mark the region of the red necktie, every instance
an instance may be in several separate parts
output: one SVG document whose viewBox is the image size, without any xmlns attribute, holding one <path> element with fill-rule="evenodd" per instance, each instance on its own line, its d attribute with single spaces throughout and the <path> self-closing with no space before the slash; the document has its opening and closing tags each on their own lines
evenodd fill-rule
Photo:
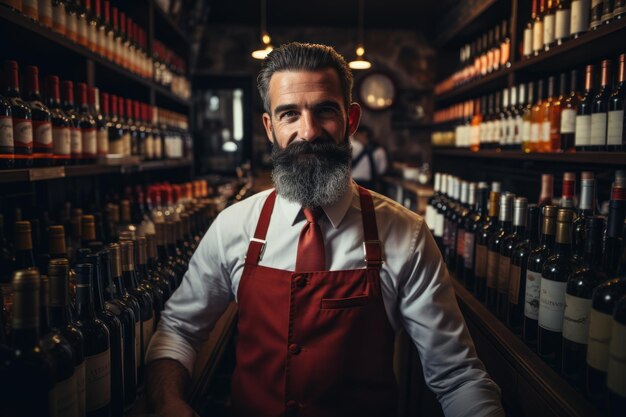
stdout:
<svg viewBox="0 0 626 417">
<path fill-rule="evenodd" d="M 299 238 L 295 270 L 299 272 L 306 271 L 320 271 L 325 270 L 325 253 L 323 237 L 319 224 L 317 222 L 322 211 L 321 209 L 315 209 L 303 208 L 303 212 L 307 221 L 302 230 Z"/>
</svg>

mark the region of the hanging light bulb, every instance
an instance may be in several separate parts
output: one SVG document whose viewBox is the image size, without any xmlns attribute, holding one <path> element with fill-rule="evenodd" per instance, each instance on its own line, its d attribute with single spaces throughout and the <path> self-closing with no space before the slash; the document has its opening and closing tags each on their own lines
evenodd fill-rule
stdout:
<svg viewBox="0 0 626 417">
<path fill-rule="evenodd" d="M 358 35 L 358 42 L 356 50 L 356 58 L 348 64 L 351 69 L 359 70 L 363 70 L 371 68 L 372 64 L 364 58 L 365 50 L 363 43 L 363 37 L 364 15 L 364 0 L 360 0 L 359 3 Z"/>
<path fill-rule="evenodd" d="M 266 27 L 267 14 L 266 12 L 267 4 L 267 0 L 262 0 L 261 9 L 261 44 L 260 48 L 256 50 L 251 53 L 252 57 L 256 59 L 263 60 L 273 49 L 271 42 L 271 38 L 267 32 Z"/>
</svg>

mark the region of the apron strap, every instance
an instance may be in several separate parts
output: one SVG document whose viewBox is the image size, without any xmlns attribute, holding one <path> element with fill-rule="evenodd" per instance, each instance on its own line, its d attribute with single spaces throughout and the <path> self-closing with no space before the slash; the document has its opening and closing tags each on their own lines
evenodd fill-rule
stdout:
<svg viewBox="0 0 626 417">
<path fill-rule="evenodd" d="M 251 238 L 247 253 L 245 259 L 245 265 L 257 265 L 263 255 L 266 241 L 265 240 L 267 233 L 276 198 L 276 192 L 275 190 L 270 193 L 265 202 L 262 209 L 259 220 L 256 227 L 255 233 L 253 238 Z"/>
<path fill-rule="evenodd" d="M 359 192 L 362 218 L 364 234 L 364 243 L 365 259 L 368 269 L 380 269 L 383 263 L 383 255 L 382 244 L 379 239 L 376 219 L 372 196 L 369 191 L 359 185 Z"/>
</svg>

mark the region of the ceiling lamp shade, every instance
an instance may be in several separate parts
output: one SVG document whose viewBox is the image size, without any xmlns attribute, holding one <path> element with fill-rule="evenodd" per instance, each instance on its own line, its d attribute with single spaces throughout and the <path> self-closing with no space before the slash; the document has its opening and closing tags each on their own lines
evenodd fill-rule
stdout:
<svg viewBox="0 0 626 417">
<path fill-rule="evenodd" d="M 372 64 L 364 58 L 365 50 L 363 44 L 363 37 L 364 15 L 364 0 L 360 0 L 359 3 L 358 30 L 358 42 L 356 50 L 356 58 L 348 64 L 351 69 L 358 70 L 363 70 L 371 68 Z"/>
<path fill-rule="evenodd" d="M 251 53 L 252 57 L 256 59 L 263 60 L 273 49 L 271 43 L 271 39 L 267 31 L 266 25 L 267 15 L 267 0 L 262 0 L 261 9 L 261 44 L 259 49 L 255 50 Z"/>
</svg>

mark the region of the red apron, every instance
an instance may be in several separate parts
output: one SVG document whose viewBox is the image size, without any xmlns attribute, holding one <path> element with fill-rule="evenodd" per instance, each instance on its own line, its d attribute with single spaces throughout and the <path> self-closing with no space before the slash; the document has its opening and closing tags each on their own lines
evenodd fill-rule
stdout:
<svg viewBox="0 0 626 417">
<path fill-rule="evenodd" d="M 239 317 L 235 367 L 232 391 L 234 414 L 240 417 L 287 416 L 385 417 L 396 415 L 397 389 L 393 371 L 394 332 L 388 320 L 382 298 L 379 270 L 382 264 L 382 251 L 378 235 L 372 198 L 368 191 L 359 187 L 365 242 L 367 268 L 354 270 L 298 272 L 280 270 L 258 265 L 262 252 L 276 196 L 275 191 L 269 195 L 263 207 L 254 237 L 249 246 L 238 292 Z"/>
</svg>

